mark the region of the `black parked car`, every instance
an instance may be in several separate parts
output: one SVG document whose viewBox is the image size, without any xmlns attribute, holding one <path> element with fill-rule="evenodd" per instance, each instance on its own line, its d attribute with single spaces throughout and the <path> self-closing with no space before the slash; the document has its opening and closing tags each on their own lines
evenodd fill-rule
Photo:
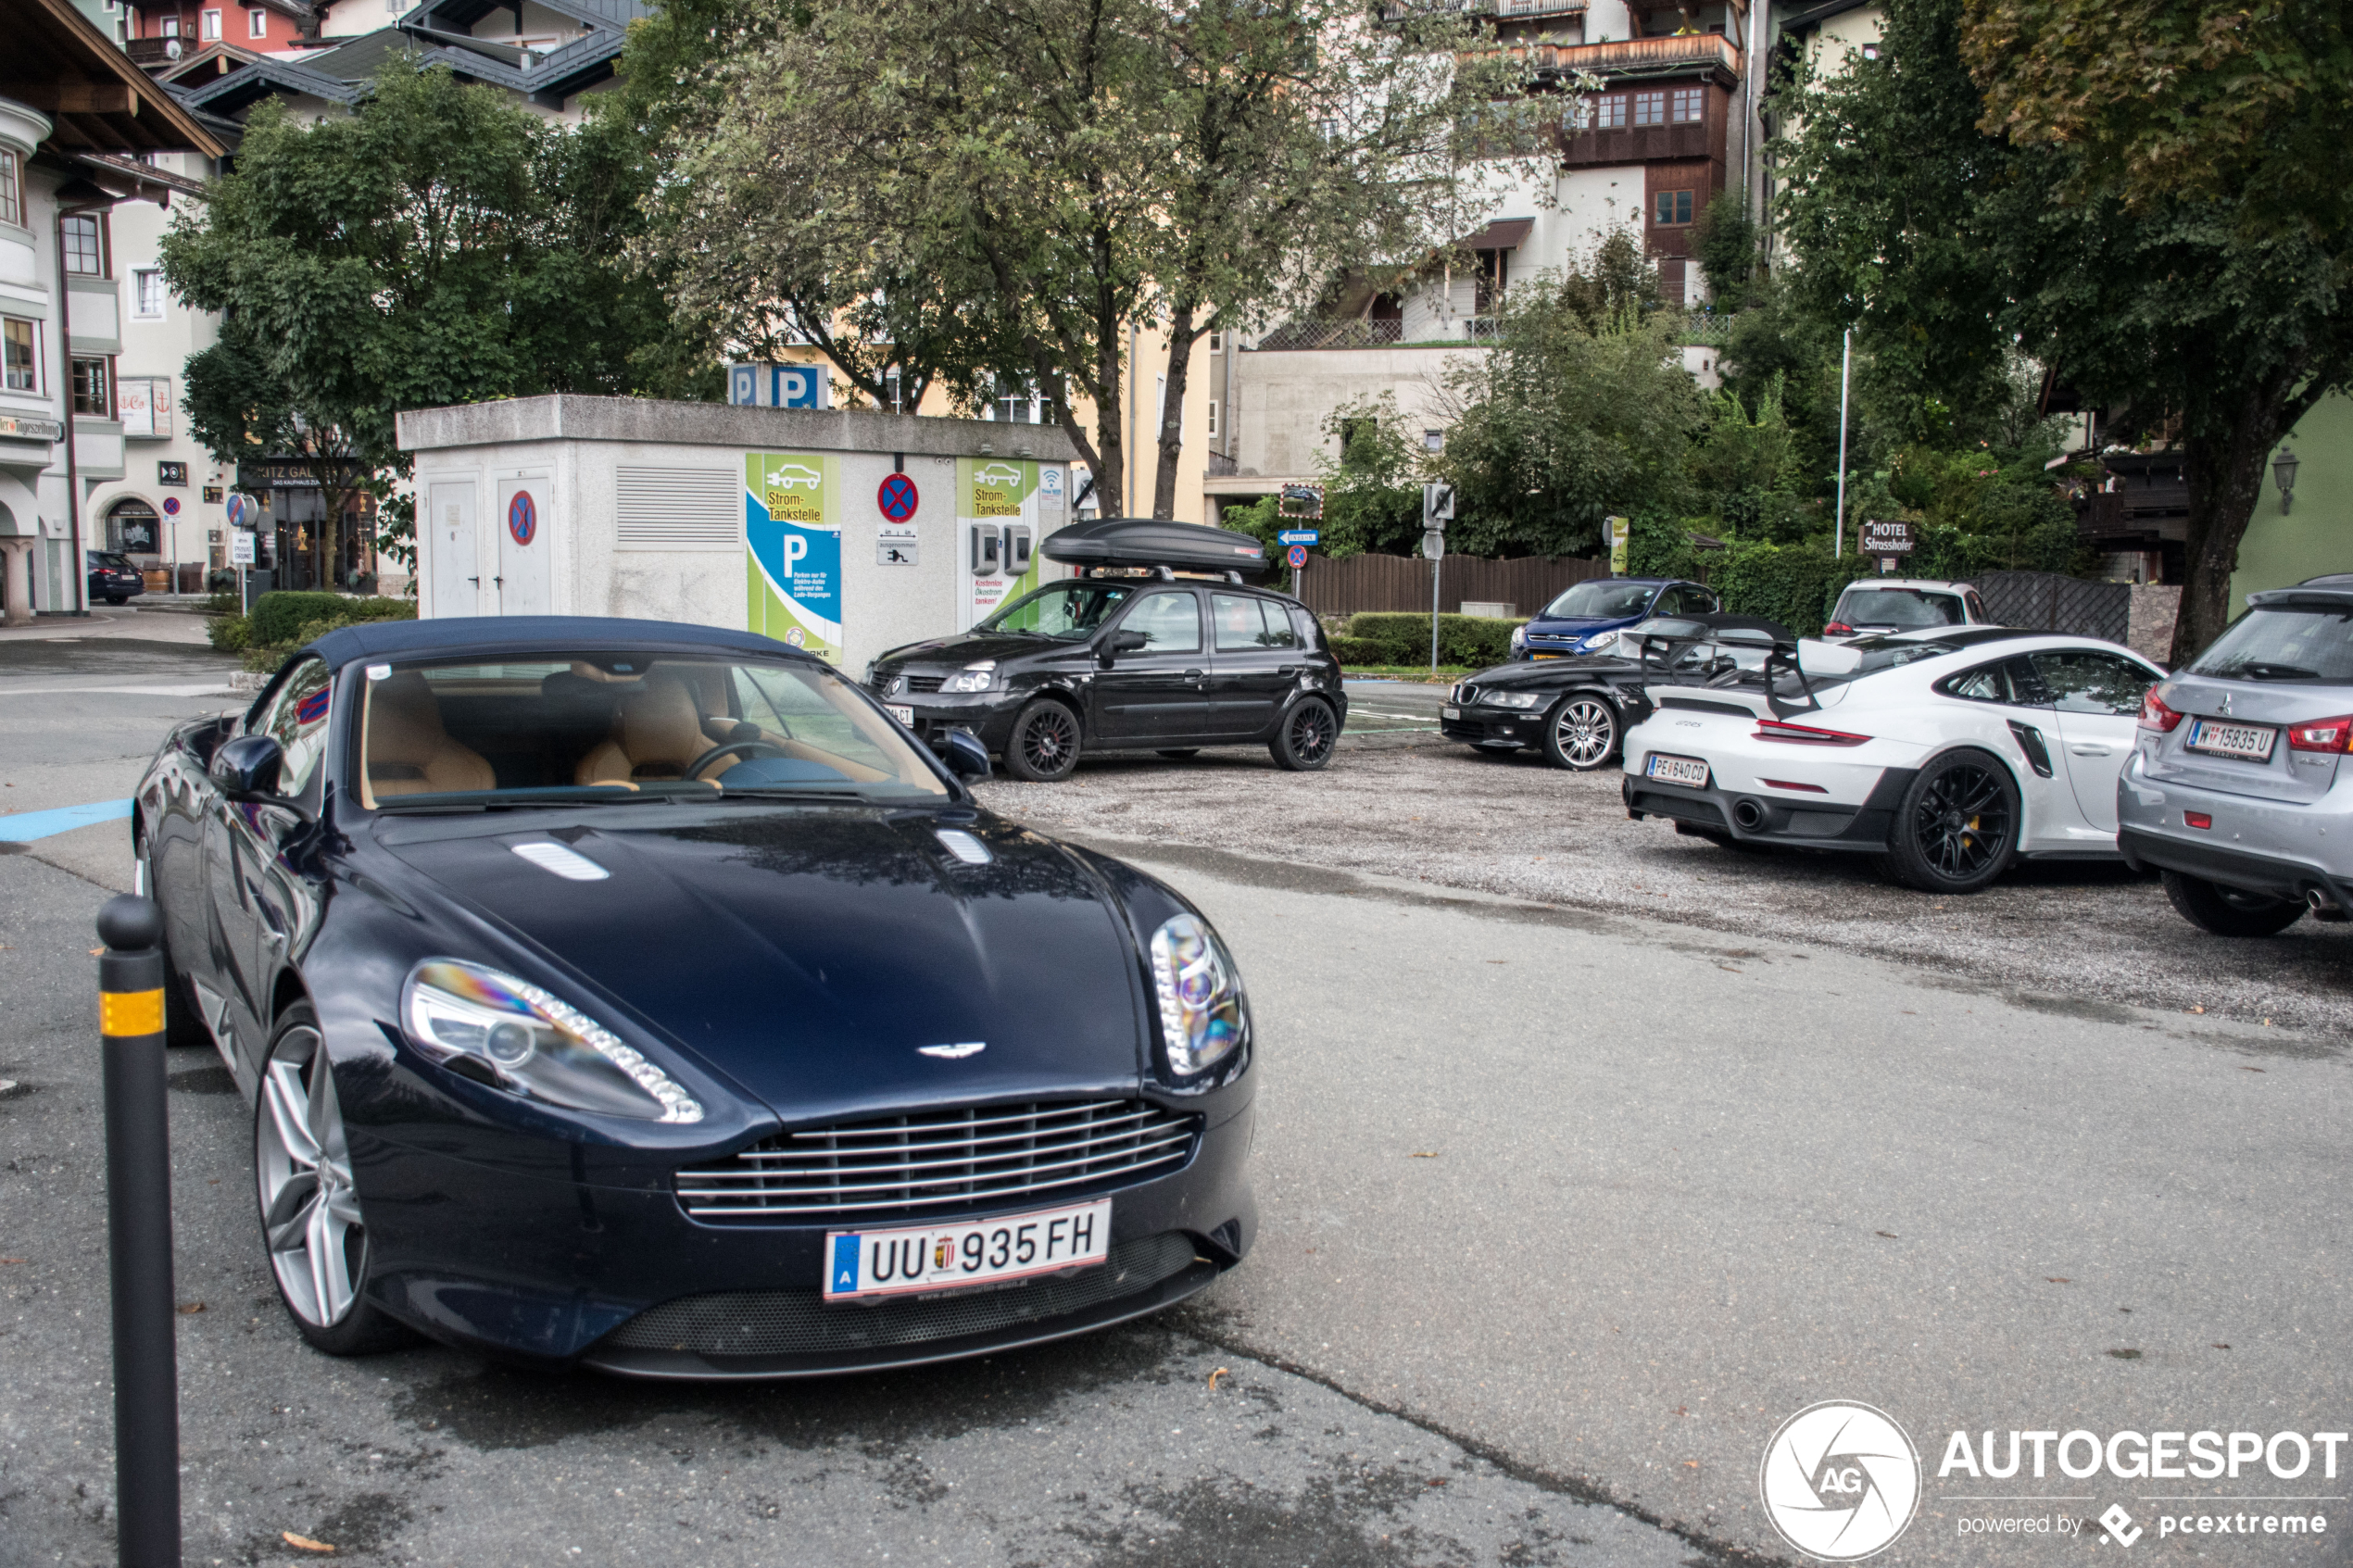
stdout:
<svg viewBox="0 0 2353 1568">
<path fill-rule="evenodd" d="M 1248 535 L 1201 526 L 1140 520 L 1110 520 L 1067 528 L 1045 539 L 1043 555 L 1099 574 L 1050 583 L 1002 607 L 967 633 L 892 648 L 867 670 L 868 688 L 918 734 L 934 743 L 952 729 L 968 730 L 1018 778 L 1047 782 L 1068 777 L 1085 749 L 1150 749 L 1182 759 L 1206 746 L 1264 743 L 1285 770 L 1318 770 L 1329 760 L 1347 712 L 1341 672 L 1313 614 L 1294 598 L 1242 582 L 1240 571 L 1264 569 L 1264 549 Z M 1225 579 L 1176 574 L 1218 571 Z"/>
<path fill-rule="evenodd" d="M 145 591 L 144 576 L 121 552 L 91 550 L 86 552 L 89 598 L 119 606 Z"/>
<path fill-rule="evenodd" d="M 1505 751 L 1536 748 L 1554 766 L 1579 771 L 1597 770 L 1617 759 L 1625 729 L 1649 716 L 1643 684 L 1702 677 L 1733 668 L 1761 668 L 1773 640 L 1791 641 L 1790 632 L 1774 622 L 1718 612 L 1682 618 L 1655 618 L 1620 631 L 1612 650 L 1510 663 L 1470 676 L 1453 689 L 1440 717 L 1442 735 L 1480 748 Z"/>
<path fill-rule="evenodd" d="M 1149 1312 L 1200 1289 L 1250 1249 L 1256 1218 L 1247 1180 L 1255 1047 L 1240 976 L 1213 929 L 1180 896 L 1127 865 L 1004 822 L 976 806 L 961 779 L 988 767 L 968 735 L 935 758 L 852 683 L 811 657 L 749 633 L 642 621 L 516 617 L 381 623 L 331 633 L 294 656 L 246 712 L 174 731 L 138 787 L 132 827 L 140 883 L 164 912 L 169 1036 L 215 1045 L 255 1108 L 254 1177 L 264 1246 L 282 1300 L 311 1346 L 345 1355 L 396 1344 L 409 1329 L 520 1359 L 651 1376 L 774 1376 L 937 1361 L 1050 1339 Z"/>
</svg>

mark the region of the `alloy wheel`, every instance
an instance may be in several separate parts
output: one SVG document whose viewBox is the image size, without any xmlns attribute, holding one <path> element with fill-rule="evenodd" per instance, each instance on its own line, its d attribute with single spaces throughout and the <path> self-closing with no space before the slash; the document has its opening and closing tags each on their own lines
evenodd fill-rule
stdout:
<svg viewBox="0 0 2353 1568">
<path fill-rule="evenodd" d="M 1921 794 L 1914 809 L 1913 829 L 1921 859 L 1941 876 L 1955 881 L 1969 879 L 1999 862 L 2007 850 L 2013 825 L 2004 784 L 1987 766 L 1963 761 L 1943 770 Z"/>
<path fill-rule="evenodd" d="M 1606 704 L 1594 697 L 1580 697 L 1565 705 L 1554 721 L 1554 739 L 1557 751 L 1576 768 L 1586 771 L 1599 767 L 1606 761 L 1617 746 L 1616 716 Z"/>
<path fill-rule="evenodd" d="M 1337 724 L 1329 709 L 1318 701 L 1302 701 L 1296 707 L 1287 721 L 1290 749 L 1299 761 L 1311 765 L 1321 762 L 1330 751 L 1336 739 Z"/>
<path fill-rule="evenodd" d="M 1057 704 L 1040 706 L 1025 725 L 1019 742 L 1025 760 L 1039 774 L 1054 775 L 1068 766 L 1078 742 L 1076 721 L 1067 710 Z"/>
<path fill-rule="evenodd" d="M 281 1035 L 264 1072 L 257 1129 L 257 1173 L 268 1251 L 284 1298 L 297 1316 L 315 1327 L 329 1328 L 348 1315 L 356 1300 L 364 1259 L 364 1228 L 353 1185 L 349 1152 L 329 1064 L 317 1028 L 300 1023 Z"/>
</svg>

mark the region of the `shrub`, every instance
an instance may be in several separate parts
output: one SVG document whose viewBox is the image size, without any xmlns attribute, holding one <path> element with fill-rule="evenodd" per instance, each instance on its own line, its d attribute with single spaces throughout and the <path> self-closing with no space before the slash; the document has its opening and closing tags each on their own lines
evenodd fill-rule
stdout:
<svg viewBox="0 0 2353 1568">
<path fill-rule="evenodd" d="M 1836 558 L 1818 543 L 1782 546 L 1759 543 L 1729 549 L 1713 574 L 1712 585 L 1721 595 L 1726 610 L 1778 621 L 1801 637 L 1818 636 L 1839 591 L 1852 579 L 1876 574 L 1876 560 L 1851 553 Z"/>
<path fill-rule="evenodd" d="M 244 616 L 223 615 L 208 619 L 206 625 L 206 634 L 213 648 L 223 653 L 242 652 L 250 643 L 250 623 Z"/>
<path fill-rule="evenodd" d="M 1378 657 L 1358 662 L 1403 665 L 1428 662 L 1430 650 L 1430 617 L 1426 613 L 1398 612 L 1365 612 L 1350 618 L 1343 641 L 1368 644 L 1378 650 Z M 1478 667 L 1500 663 L 1508 659 L 1510 633 L 1525 620 L 1445 615 L 1439 617 L 1439 651 L 1441 663 Z"/>
<path fill-rule="evenodd" d="M 1343 634 L 1327 634 L 1327 643 L 1334 658 L 1344 666 L 1372 666 L 1384 662 L 1381 644 L 1374 640 Z"/>
<path fill-rule="evenodd" d="M 251 614 L 253 644 L 299 646 L 301 629 L 308 623 L 324 621 L 342 625 L 384 620 L 414 619 L 415 604 L 407 598 L 354 598 L 333 593 L 317 591 L 276 591 L 260 596 Z"/>
</svg>

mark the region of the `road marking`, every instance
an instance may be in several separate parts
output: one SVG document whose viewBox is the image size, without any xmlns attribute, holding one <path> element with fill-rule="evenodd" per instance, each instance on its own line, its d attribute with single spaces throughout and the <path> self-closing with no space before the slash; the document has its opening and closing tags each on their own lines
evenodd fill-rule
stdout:
<svg viewBox="0 0 2353 1568">
<path fill-rule="evenodd" d="M 0 696 L 21 695 L 107 694 L 188 696 L 209 695 L 233 696 L 237 695 L 230 686 L 220 683 L 167 685 L 52 686 L 24 686 L 12 684 L 0 687 Z"/>
<path fill-rule="evenodd" d="M 127 798 L 0 816 L 0 841 L 27 842 L 109 821 L 128 818 L 132 813 L 132 800 Z"/>
<path fill-rule="evenodd" d="M 1352 708 L 1352 715 L 1359 713 L 1369 716 L 1404 720 L 1433 724 L 1439 722 L 1439 719 L 1429 715 L 1369 709 L 1361 705 L 1357 705 Z"/>
</svg>

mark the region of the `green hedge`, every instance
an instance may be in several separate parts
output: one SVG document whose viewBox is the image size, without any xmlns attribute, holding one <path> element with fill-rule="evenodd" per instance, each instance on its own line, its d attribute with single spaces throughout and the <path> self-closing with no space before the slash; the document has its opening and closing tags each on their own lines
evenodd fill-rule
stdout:
<svg viewBox="0 0 2353 1568">
<path fill-rule="evenodd" d="M 1814 544 L 1780 546 L 1757 543 L 1736 546 L 1719 557 L 1710 575 L 1710 585 L 1719 593 L 1727 610 L 1779 621 L 1802 638 L 1818 636 L 1839 591 L 1852 579 L 1877 574 L 1876 560 L 1850 553 L 1840 558 Z"/>
<path fill-rule="evenodd" d="M 415 603 L 409 599 L 386 597 L 357 598 L 324 591 L 275 591 L 260 596 L 250 616 L 249 644 L 271 646 L 299 643 L 305 624 L 321 621 L 343 624 L 415 618 Z"/>
<path fill-rule="evenodd" d="M 1403 665 L 1427 662 L 1430 654 L 1431 619 L 1428 613 L 1394 612 L 1365 612 L 1351 617 L 1343 636 L 1333 639 L 1335 654 L 1345 664 L 1353 661 L 1339 651 L 1341 644 L 1370 648 L 1375 655 L 1353 662 Z M 1509 658 L 1509 635 L 1524 620 L 1442 614 L 1439 619 L 1440 663 L 1478 668 L 1501 663 Z"/>
<path fill-rule="evenodd" d="M 1330 652 L 1341 665 L 1362 667 L 1378 665 L 1385 662 L 1382 653 L 1382 645 L 1371 639 L 1341 634 L 1327 634 L 1326 639 Z"/>
</svg>

